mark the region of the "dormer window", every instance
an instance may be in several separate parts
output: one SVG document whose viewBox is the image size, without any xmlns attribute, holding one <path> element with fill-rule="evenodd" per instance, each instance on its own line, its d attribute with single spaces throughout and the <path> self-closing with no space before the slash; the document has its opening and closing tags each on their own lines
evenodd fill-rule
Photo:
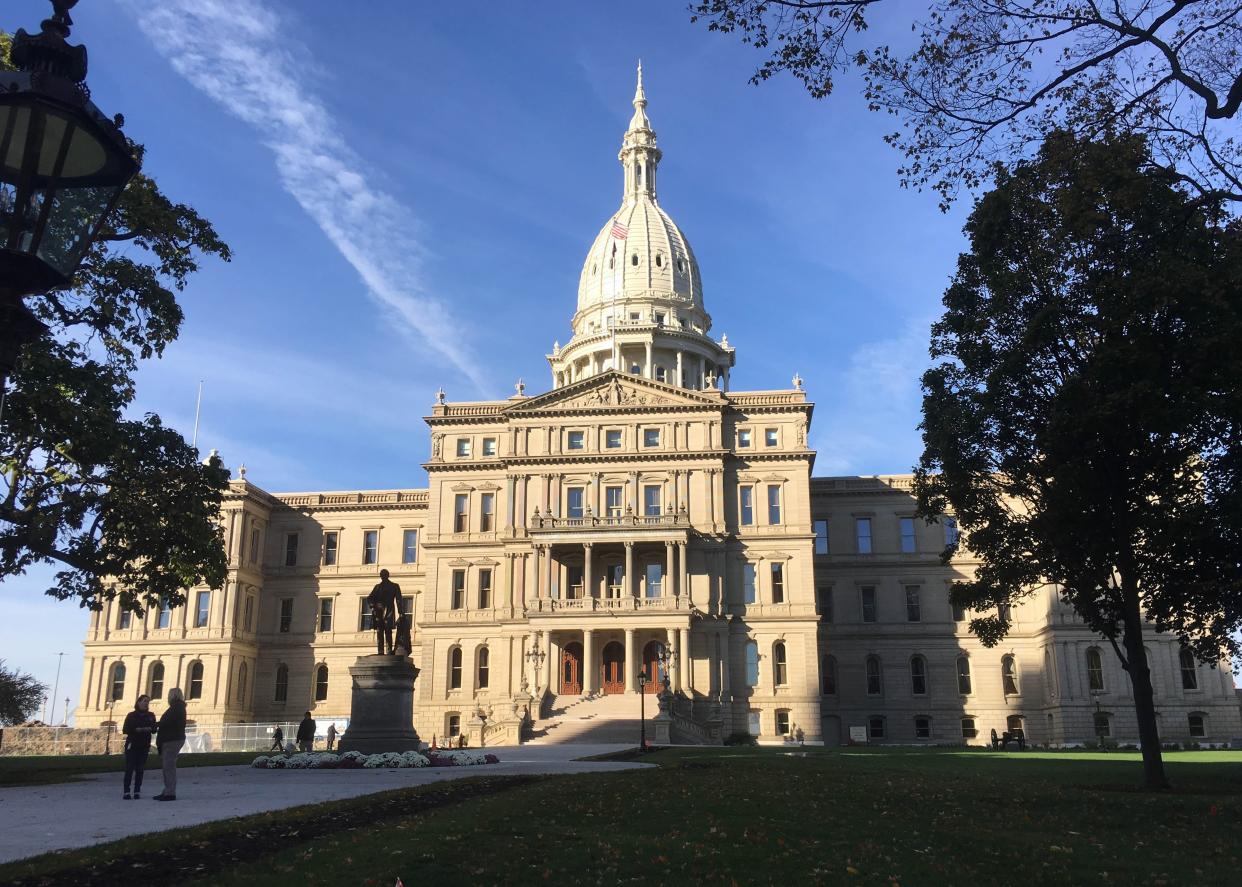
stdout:
<svg viewBox="0 0 1242 887">
<path fill-rule="evenodd" d="M 631 262 L 633 266 L 638 266 L 639 262 L 639 257 L 637 253 L 633 253 Z"/>
</svg>

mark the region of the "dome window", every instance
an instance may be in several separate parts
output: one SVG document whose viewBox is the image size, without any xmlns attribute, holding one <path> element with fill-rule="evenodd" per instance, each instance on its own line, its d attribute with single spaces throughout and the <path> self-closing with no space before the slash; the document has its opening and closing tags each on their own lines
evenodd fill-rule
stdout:
<svg viewBox="0 0 1242 887">
<path fill-rule="evenodd" d="M 662 267 L 662 258 L 661 254 L 657 253 L 655 257 L 655 263 L 656 267 Z"/>
<path fill-rule="evenodd" d="M 638 266 L 639 262 L 639 258 L 637 253 L 632 254 L 631 264 L 634 266 Z"/>
<path fill-rule="evenodd" d="M 677 264 L 677 271 L 684 273 L 685 271 L 685 263 L 683 259 L 678 259 Z"/>
<path fill-rule="evenodd" d="M 593 262 L 592 266 L 592 270 L 591 273 L 593 277 L 597 272 L 598 264 Z"/>
</svg>

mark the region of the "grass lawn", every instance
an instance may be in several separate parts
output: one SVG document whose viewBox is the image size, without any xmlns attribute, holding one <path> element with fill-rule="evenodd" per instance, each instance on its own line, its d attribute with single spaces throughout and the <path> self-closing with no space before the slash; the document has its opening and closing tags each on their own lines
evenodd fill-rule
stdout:
<svg viewBox="0 0 1242 887">
<path fill-rule="evenodd" d="M 804 884 L 1153 884 L 1238 885 L 1242 850 L 1242 752 L 1169 753 L 1165 758 L 1175 791 L 1153 795 L 1136 790 L 1142 768 L 1135 754 L 838 749 L 793 754 L 774 749 L 671 749 L 645 757 L 661 769 L 534 779 L 477 778 L 134 839 L 0 867 L 0 882 L 255 885 L 321 884 L 391 886 L 399 875 L 405 884 L 549 883 Z"/>
<path fill-rule="evenodd" d="M 58 756 L 0 756 L 0 787 L 45 784 L 73 781 L 84 774 L 114 771 L 120 773 L 124 771 L 124 759 L 121 753 L 110 755 Z M 178 768 L 203 766 L 248 764 L 256 757 L 254 752 L 185 753 L 178 756 Z M 148 760 L 147 769 L 158 771 L 160 766 L 159 759 L 153 752 Z"/>
</svg>

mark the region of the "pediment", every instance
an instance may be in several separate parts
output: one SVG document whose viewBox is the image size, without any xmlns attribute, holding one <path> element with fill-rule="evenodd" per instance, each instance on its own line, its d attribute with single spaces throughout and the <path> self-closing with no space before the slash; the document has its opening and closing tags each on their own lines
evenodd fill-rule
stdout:
<svg viewBox="0 0 1242 887">
<path fill-rule="evenodd" d="M 547 393 L 523 400 L 505 409 L 510 413 L 542 412 L 552 410 L 567 410 L 633 408 L 660 406 L 719 406 L 720 399 L 709 394 L 680 388 L 629 374 L 609 371 Z"/>
</svg>

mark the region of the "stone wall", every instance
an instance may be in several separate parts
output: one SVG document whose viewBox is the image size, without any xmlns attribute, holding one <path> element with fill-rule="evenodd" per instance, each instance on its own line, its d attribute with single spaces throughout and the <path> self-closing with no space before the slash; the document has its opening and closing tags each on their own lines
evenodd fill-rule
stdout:
<svg viewBox="0 0 1242 887">
<path fill-rule="evenodd" d="M 110 752 L 119 754 L 125 738 L 112 728 L 103 727 L 78 729 L 67 727 L 55 727 L 43 725 L 23 725 L 3 728 L 0 732 L 0 756 L 49 755 L 78 755 L 103 754 L 111 745 Z"/>
</svg>

